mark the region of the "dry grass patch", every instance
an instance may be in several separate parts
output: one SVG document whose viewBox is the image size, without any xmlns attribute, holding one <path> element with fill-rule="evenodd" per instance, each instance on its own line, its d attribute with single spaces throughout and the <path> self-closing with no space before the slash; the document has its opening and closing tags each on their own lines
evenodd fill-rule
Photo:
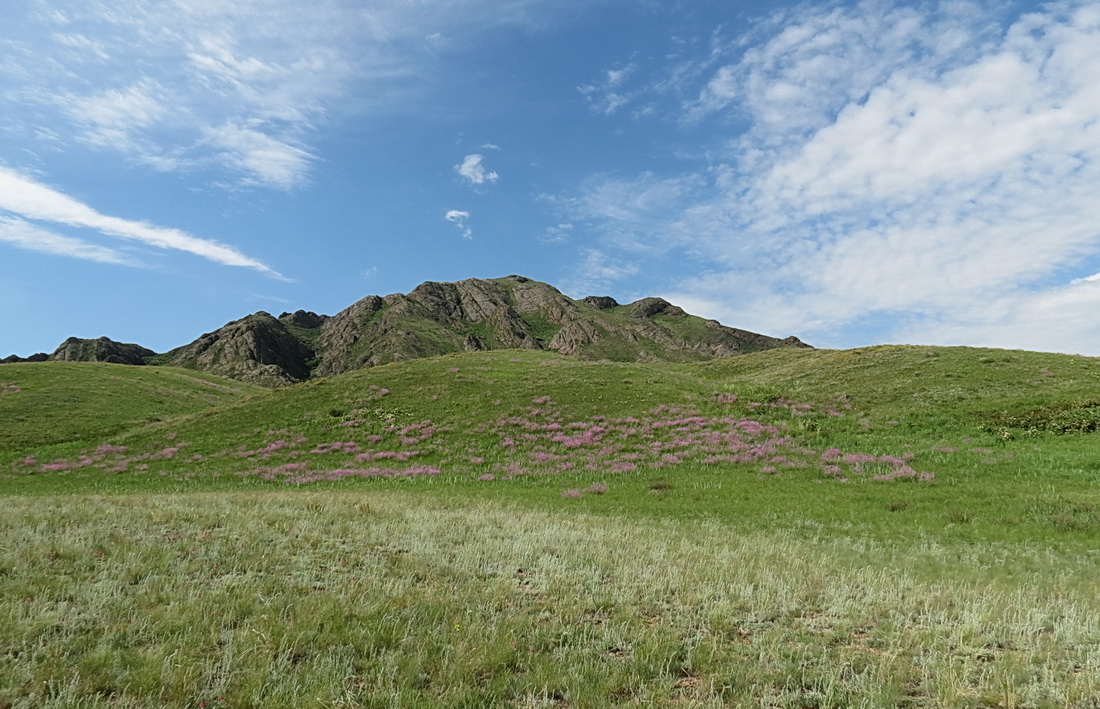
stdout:
<svg viewBox="0 0 1100 709">
<path fill-rule="evenodd" d="M 855 707 L 1087 706 L 1100 692 L 1100 603 L 1095 596 L 1096 559 L 1089 554 L 1018 545 L 886 544 L 844 537 L 814 539 L 787 529 L 740 533 L 718 522 L 627 520 L 578 514 L 564 499 L 559 513 L 395 493 L 341 491 L 99 497 L 5 498 L 0 545 L 0 706 L 208 707 L 287 706 L 694 706 Z"/>
</svg>

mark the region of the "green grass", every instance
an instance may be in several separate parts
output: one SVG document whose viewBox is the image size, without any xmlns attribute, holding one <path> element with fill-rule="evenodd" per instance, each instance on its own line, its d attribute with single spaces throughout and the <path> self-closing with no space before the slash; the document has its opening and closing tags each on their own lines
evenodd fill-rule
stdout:
<svg viewBox="0 0 1100 709">
<path fill-rule="evenodd" d="M 0 406 L 23 416 L 0 462 L 0 707 L 500 706 L 967 707 L 1095 707 L 1100 691 L 1100 554 L 1100 471 L 1095 434 L 1058 421 L 1100 399 L 1100 360 L 1026 352 L 890 346 L 851 351 L 775 350 L 705 364 L 655 365 L 576 361 L 541 352 L 473 352 L 393 364 L 269 392 L 211 390 L 226 397 L 203 406 L 175 372 L 150 381 L 142 368 L 47 363 L 0 368 L 0 384 L 17 381 L 20 391 L 0 396 Z M 74 442 L 38 441 L 25 432 L 49 427 L 71 386 L 117 397 L 113 422 L 97 420 L 94 402 L 61 417 Z M 44 403 L 36 410 L 11 403 L 31 393 Z"/>
<path fill-rule="evenodd" d="M 0 383 L 12 386 L 0 399 L 0 464 L 15 455 L 54 445 L 93 445 L 148 422 L 160 421 L 191 412 L 210 409 L 267 392 L 263 388 L 202 373 L 168 367 L 141 367 L 96 363 L 47 362 L 11 364 L 0 367 Z"/>
</svg>

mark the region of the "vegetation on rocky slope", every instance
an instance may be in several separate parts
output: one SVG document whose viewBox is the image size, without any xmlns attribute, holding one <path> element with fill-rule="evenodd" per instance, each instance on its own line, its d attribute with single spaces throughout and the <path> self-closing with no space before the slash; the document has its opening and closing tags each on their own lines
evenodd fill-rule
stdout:
<svg viewBox="0 0 1100 709">
<path fill-rule="evenodd" d="M 368 296 L 332 317 L 299 310 L 276 317 L 262 311 L 231 322 L 163 355 L 103 338 L 92 340 L 69 339 L 50 358 L 60 360 L 163 364 L 195 369 L 269 387 L 279 387 L 313 378 L 394 362 L 467 351 L 518 349 L 553 351 L 587 360 L 689 362 L 730 356 L 779 347 L 806 347 L 796 338 L 778 339 L 729 327 L 691 315 L 659 298 L 648 298 L 623 306 L 608 297 L 590 297 L 576 302 L 549 285 L 518 276 L 488 280 L 469 279 L 455 283 L 425 282 L 407 295 Z"/>
</svg>

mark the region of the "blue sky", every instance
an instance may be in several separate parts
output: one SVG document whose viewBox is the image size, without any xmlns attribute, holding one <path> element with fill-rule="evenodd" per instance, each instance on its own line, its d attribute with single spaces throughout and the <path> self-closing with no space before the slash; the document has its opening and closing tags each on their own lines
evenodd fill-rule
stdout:
<svg viewBox="0 0 1100 709">
<path fill-rule="evenodd" d="M 840 349 L 881 343 L 964 344 L 1100 355 L 1100 9 L 1098 2 L 809 3 L 630 0 L 293 0 L 13 0 L 0 6 L 0 354 L 51 351 L 67 336 L 107 337 L 165 351 L 255 310 L 334 313 L 366 295 L 407 292 L 421 282 L 520 274 L 555 284 L 570 296 L 611 295 L 623 302 L 655 294 L 729 325 Z"/>
</svg>

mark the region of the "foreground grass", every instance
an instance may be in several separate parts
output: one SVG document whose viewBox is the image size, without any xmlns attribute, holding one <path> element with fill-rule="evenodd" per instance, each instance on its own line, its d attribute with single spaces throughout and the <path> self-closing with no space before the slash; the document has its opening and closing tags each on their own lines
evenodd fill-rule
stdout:
<svg viewBox="0 0 1100 709">
<path fill-rule="evenodd" d="M 554 512 L 382 492 L 333 491 L 106 497 L 6 498 L 0 541 L 0 701 L 1 706 L 217 707 L 280 706 L 732 706 L 865 707 L 1090 706 L 1100 694 L 1100 602 L 1092 585 L 1100 564 L 1088 545 L 1002 544 L 881 543 L 867 538 L 815 538 L 783 529 L 739 531 L 719 522 L 631 521 L 561 509 Z"/>
<path fill-rule="evenodd" d="M 160 707 L 368 706 L 1100 707 L 1099 492 L 1094 426 L 1100 426 L 1100 360 L 964 349 L 883 347 L 849 352 L 773 351 L 699 366 L 580 363 L 539 352 L 478 353 L 386 366 L 256 396 L 223 380 L 193 381 L 187 373 L 152 374 L 120 369 L 5 369 L 3 403 L 12 415 L 0 457 L 0 707 Z M 100 420 L 88 412 L 122 381 L 118 407 Z"/>
</svg>

